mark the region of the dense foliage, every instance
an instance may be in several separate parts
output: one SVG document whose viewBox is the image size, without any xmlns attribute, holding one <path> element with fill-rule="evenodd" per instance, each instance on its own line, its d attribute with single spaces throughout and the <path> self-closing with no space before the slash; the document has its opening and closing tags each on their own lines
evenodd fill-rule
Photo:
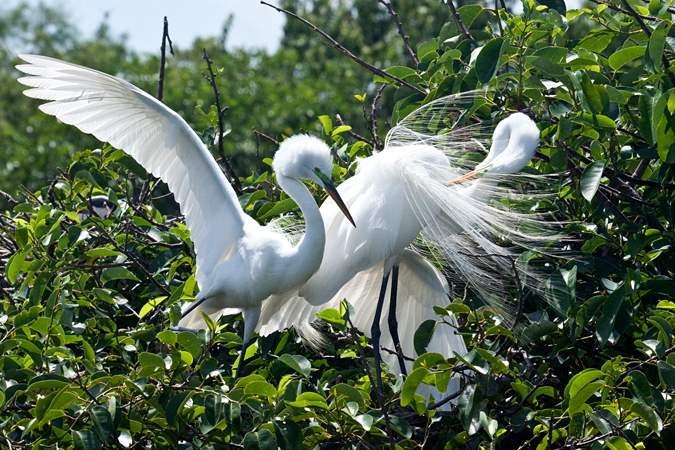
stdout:
<svg viewBox="0 0 675 450">
<path fill-rule="evenodd" d="M 566 11 L 563 1 L 546 1 L 548 7 L 526 0 L 521 16 L 472 4 L 458 9 L 466 34 L 451 15 L 428 41 L 412 40 L 418 62 L 390 67 L 386 72 L 398 78 L 374 76 L 394 104 L 391 121 L 440 96 L 488 86 L 492 100 L 472 113 L 479 117 L 520 110 L 531 113 L 542 134 L 539 151 L 527 171 L 551 175 L 560 181 L 556 200 L 539 206 L 567 224 L 571 256 L 552 262 L 546 302 L 526 296 L 519 321 L 525 330 L 517 335 L 499 325 L 500 316 L 485 308 L 474 308 L 471 291 L 438 309 L 440 322 L 449 313 L 457 314 L 470 353 L 461 357 L 428 353 L 417 357 L 414 371 L 404 380 L 385 372 L 386 420 L 371 386 L 372 350 L 363 336 L 349 326 L 349 306 L 322 314 L 327 332 L 332 332 L 331 346 L 319 355 L 306 349 L 291 329 L 260 339 L 248 350 L 245 376 L 234 383 L 231 372 L 241 343 L 242 321 L 231 315 L 196 335 L 167 329 L 178 320 L 181 305 L 195 296 L 194 254 L 187 230 L 179 218 L 161 214 L 144 170 L 121 151 L 108 147 L 89 151 L 75 129 L 62 144 L 80 150 L 61 174 L 51 174 L 51 183 L 20 200 L 4 199 L 12 209 L 1 215 L 0 256 L 4 269 L 0 284 L 0 445 L 13 448 L 235 448 L 256 449 L 335 448 L 384 448 L 394 439 L 399 448 L 563 448 L 624 449 L 673 447 L 675 371 L 673 336 L 675 321 L 673 238 L 675 140 L 672 6 L 660 0 L 600 2 L 592 8 Z M 317 116 L 312 129 L 321 130 L 340 158 L 333 177 L 347 178 L 356 158 L 372 152 L 373 126 L 357 114 L 344 117 L 349 126 L 334 125 L 327 104 L 307 102 Z M 270 170 L 260 169 L 241 179 L 245 192 L 239 199 L 246 212 L 262 222 L 282 214 L 298 214 L 277 187 Z M 434 384 L 443 392 L 452 372 L 471 368 L 449 414 L 430 408 L 414 391 L 420 383 Z M 105 194 L 117 207 L 104 221 L 91 215 L 88 197 Z M 56 120 L 27 112 L 35 133 L 48 136 Z M 280 129 L 253 110 L 248 111 L 263 132 Z M 213 95 L 198 75 L 191 79 L 205 98 Z M 369 116 L 373 95 L 355 92 Z M 170 105 L 186 93 L 172 91 L 169 80 L 165 97 Z M 275 94 L 292 96 L 310 76 Z M 284 125 L 282 114 L 274 119 L 289 132 L 299 131 L 301 121 Z M 202 52 L 192 49 L 175 57 L 197 61 Z M 210 126 L 213 116 L 194 121 L 197 130 Z M 26 123 L 16 122 L 11 134 L 19 140 Z M 243 75 L 246 69 L 233 62 L 226 72 Z M 350 125 L 361 131 L 366 141 L 351 133 Z M 180 72 L 169 64 L 168 79 Z M 424 333 L 418 334 L 418 347 L 424 347 Z M 407 17 L 398 11 L 404 31 Z M 515 290 L 504 297 L 519 299 Z M 283 111 L 282 99 L 273 111 Z"/>
</svg>

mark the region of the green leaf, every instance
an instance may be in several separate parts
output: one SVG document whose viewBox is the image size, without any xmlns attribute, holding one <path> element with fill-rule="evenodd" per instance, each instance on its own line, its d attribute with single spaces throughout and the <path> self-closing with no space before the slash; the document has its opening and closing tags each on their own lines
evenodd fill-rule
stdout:
<svg viewBox="0 0 675 450">
<path fill-rule="evenodd" d="M 431 352 L 420 355 L 413 364 L 413 371 L 418 367 L 425 367 L 429 370 L 441 362 L 445 362 L 445 357 L 439 353 L 434 352 Z"/>
<path fill-rule="evenodd" d="M 597 191 L 603 174 L 606 163 L 606 160 L 599 160 L 593 162 L 586 167 L 580 179 L 580 189 L 583 197 L 590 202 L 593 198 Z"/>
<path fill-rule="evenodd" d="M 594 85 L 588 74 L 585 70 L 580 70 L 575 73 L 574 76 L 578 81 L 578 85 L 581 89 L 581 93 L 578 92 L 580 99 L 583 108 L 589 113 L 596 115 L 603 112 L 603 102 L 601 97 Z"/>
<path fill-rule="evenodd" d="M 588 384 L 606 375 L 601 371 L 596 369 L 586 369 L 580 373 L 573 376 L 565 390 L 565 397 L 570 399 L 574 397 Z"/>
<path fill-rule="evenodd" d="M 319 394 L 311 392 L 304 392 L 297 397 L 295 401 L 285 403 L 291 406 L 300 408 L 311 407 L 317 407 L 328 411 L 328 406 L 324 397 Z"/>
<path fill-rule="evenodd" d="M 486 83 L 494 78 L 500 66 L 500 61 L 506 40 L 502 38 L 496 38 L 489 41 L 482 49 L 476 59 L 475 64 L 476 75 L 481 83 Z"/>
<path fill-rule="evenodd" d="M 244 390 L 245 394 L 250 395 L 256 395 L 265 396 L 269 398 L 277 396 L 277 390 L 274 386 L 269 383 L 265 381 L 254 381 L 248 384 L 247 384 Z"/>
<path fill-rule="evenodd" d="M 601 389 L 606 385 L 602 382 L 592 382 L 583 386 L 575 395 L 571 397 L 568 410 L 570 416 L 572 416 L 583 407 L 590 398 L 592 396 L 599 390 Z"/>
<path fill-rule="evenodd" d="M 157 334 L 157 338 L 163 343 L 165 343 L 174 346 L 177 342 L 177 336 L 175 332 L 169 330 L 165 330 Z"/>
<path fill-rule="evenodd" d="M 187 402 L 195 393 L 194 391 L 187 390 L 189 391 L 183 391 L 171 398 L 166 407 L 165 412 L 165 416 L 168 423 L 172 425 L 176 425 L 178 417 L 179 417 L 184 406 Z"/>
<path fill-rule="evenodd" d="M 361 391 L 354 387 L 343 383 L 338 383 L 330 390 L 334 391 L 335 396 L 342 395 L 346 397 L 350 401 L 356 402 L 361 408 L 366 408 L 366 404 L 364 396 Z"/>
<path fill-rule="evenodd" d="M 49 374 L 40 375 L 35 377 L 30 380 L 26 392 L 38 389 L 60 389 L 71 384 L 70 380 L 60 375 L 56 374 Z"/>
<path fill-rule="evenodd" d="M 93 257 L 97 258 L 111 256 L 120 256 L 123 254 L 119 252 L 106 247 L 101 247 L 93 249 L 87 251 L 86 254 L 89 257 Z"/>
<path fill-rule="evenodd" d="M 332 122 L 330 117 L 326 115 L 322 115 L 318 117 L 324 129 L 324 133 L 328 135 L 329 134 L 331 133 L 332 129 Z"/>
<path fill-rule="evenodd" d="M 351 130 L 351 126 L 346 125 L 342 125 L 334 129 L 331 136 L 333 137 L 333 138 L 343 132 Z"/>
<path fill-rule="evenodd" d="M 304 437 L 301 427 L 295 422 L 289 419 L 284 422 L 278 419 L 274 419 L 273 422 L 276 438 L 278 445 L 281 450 L 296 450 L 302 448 L 302 444 Z"/>
<path fill-rule="evenodd" d="M 411 372 L 411 373 L 406 379 L 403 385 L 401 392 L 401 406 L 407 406 L 413 399 L 416 391 L 420 384 L 429 373 L 427 369 L 423 367 L 419 367 Z"/>
<path fill-rule="evenodd" d="M 163 369 L 167 368 L 166 367 L 165 360 L 156 354 L 145 352 L 143 352 L 138 355 L 138 361 L 142 367 L 155 367 Z"/>
<path fill-rule="evenodd" d="M 624 65 L 644 55 L 647 47 L 637 46 L 622 49 L 615 52 L 609 57 L 609 64 L 612 69 L 617 70 Z"/>
<path fill-rule="evenodd" d="M 277 450 L 277 444 L 271 432 L 267 429 L 263 429 L 256 433 L 252 432 L 247 433 L 244 438 L 243 442 L 244 450 Z"/>
<path fill-rule="evenodd" d="M 106 407 L 99 405 L 95 405 L 89 408 L 89 415 L 94 426 L 94 431 L 99 439 L 104 445 L 108 445 L 110 437 L 113 431 L 113 423 L 111 415 Z"/>
<path fill-rule="evenodd" d="M 615 129 L 616 125 L 615 121 L 608 117 L 600 114 L 593 115 L 593 114 L 583 112 L 571 118 L 573 122 L 589 126 L 595 129 L 600 128 Z"/>
<path fill-rule="evenodd" d="M 414 337 L 414 347 L 417 354 L 420 355 L 426 353 L 426 349 L 430 342 L 433 337 L 437 323 L 435 320 L 430 319 L 423 322 L 418 328 L 415 332 Z"/>
<path fill-rule="evenodd" d="M 293 369 L 297 372 L 306 377 L 311 373 L 311 364 L 306 358 L 301 355 L 297 355 L 283 354 L 279 359 L 279 360 Z"/>
<path fill-rule="evenodd" d="M 286 199 L 276 203 L 272 208 L 265 212 L 260 216 L 258 216 L 258 219 L 262 220 L 279 215 L 298 208 L 296 202 L 290 198 Z"/>
<path fill-rule="evenodd" d="M 73 431 L 71 435 L 72 437 L 74 446 L 76 450 L 101 450 L 101 443 L 93 431 L 88 429 L 88 430 Z"/>
<path fill-rule="evenodd" d="M 24 263 L 30 253 L 31 249 L 30 247 L 16 253 L 10 257 L 5 268 L 6 277 L 8 281 L 12 284 L 16 283 L 19 275 L 23 269 Z"/>
<path fill-rule="evenodd" d="M 657 364 L 660 379 L 662 384 L 669 389 L 675 389 L 675 368 L 671 365 L 664 361 L 658 361 Z"/>
<path fill-rule="evenodd" d="M 197 336 L 193 333 L 188 331 L 180 331 L 177 336 L 177 343 L 181 346 L 185 348 L 194 358 L 198 358 L 202 351 L 202 346 L 201 342 Z"/>
<path fill-rule="evenodd" d="M 133 280 L 136 281 L 140 281 L 134 274 L 127 269 L 123 267 L 109 267 L 102 270 L 100 278 L 102 283 L 105 283 L 112 280 L 123 279 Z"/>
<path fill-rule="evenodd" d="M 155 297 L 151 299 L 145 304 L 141 308 L 139 315 L 140 320 L 156 308 L 156 307 L 164 302 L 168 298 L 165 296 L 158 296 L 160 297 Z"/>
<path fill-rule="evenodd" d="M 560 77 L 565 75 L 565 71 L 563 67 L 545 58 L 541 57 L 533 57 L 533 59 L 529 61 L 532 65 L 546 74 L 550 76 L 556 77 Z"/>
<path fill-rule="evenodd" d="M 630 410 L 644 420 L 651 430 L 659 434 L 662 429 L 662 421 L 658 414 L 650 407 L 644 403 L 640 402 L 636 402 L 631 406 Z"/>
<path fill-rule="evenodd" d="M 653 31 L 651 36 L 647 45 L 647 49 L 645 53 L 645 66 L 650 73 L 656 73 L 661 72 L 663 65 L 663 52 L 665 47 L 666 39 L 672 23 L 665 21 L 661 21 Z"/>
</svg>

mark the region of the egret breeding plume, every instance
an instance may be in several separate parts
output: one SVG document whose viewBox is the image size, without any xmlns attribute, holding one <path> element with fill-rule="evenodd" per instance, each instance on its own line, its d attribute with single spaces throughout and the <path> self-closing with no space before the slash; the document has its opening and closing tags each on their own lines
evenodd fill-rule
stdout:
<svg viewBox="0 0 675 450">
<path fill-rule="evenodd" d="M 444 98 L 425 106 L 402 121 L 388 133 L 385 150 L 359 161 L 356 175 L 339 186 L 338 190 L 353 215 L 357 228 L 353 229 L 339 216 L 336 203 L 326 201 L 320 208 L 326 226 L 326 248 L 320 269 L 295 293 L 289 293 L 265 303 L 259 328 L 261 334 L 311 321 L 317 312 L 326 308 L 338 308 L 341 299 L 346 298 L 355 308 L 354 324 L 372 338 L 375 354 L 375 365 L 379 367 L 379 345 L 398 350 L 398 368 L 392 366 L 393 355 L 384 355 L 393 371 L 404 374 L 411 366 L 401 355 L 414 355 L 413 334 L 424 320 L 437 318 L 432 307 L 448 305 L 448 286 L 436 268 L 418 255 L 405 249 L 421 235 L 426 245 L 455 274 L 471 285 L 480 296 L 508 316 L 510 310 L 500 302 L 514 277 L 510 261 L 518 255 L 516 248 L 528 248 L 551 237 L 539 232 L 544 226 L 540 217 L 515 212 L 490 201 L 517 197 L 517 192 L 497 184 L 504 176 L 519 171 L 529 162 L 538 144 L 539 132 L 534 122 L 522 113 L 514 114 L 497 124 L 488 157 L 472 171 L 465 159 L 467 153 L 486 143 L 470 137 L 478 131 L 472 126 L 450 130 L 436 126 L 438 133 L 424 132 L 431 123 L 424 117 L 432 117 L 437 123 L 439 115 L 448 114 L 449 106 L 461 98 Z M 467 353 L 464 343 L 452 326 L 438 326 L 428 349 L 447 355 Z M 381 313 L 385 305 L 385 298 L 389 298 L 389 312 L 386 322 Z M 403 319 L 397 332 L 396 315 Z M 386 323 L 390 332 L 379 336 Z"/>
<path fill-rule="evenodd" d="M 205 326 L 200 312 L 213 313 L 228 308 L 241 309 L 244 317 L 244 341 L 239 369 L 243 363 L 246 346 L 258 322 L 262 301 L 271 295 L 284 293 L 307 281 L 318 268 L 322 259 L 325 239 L 323 220 L 313 197 L 301 180 L 311 180 L 322 186 L 341 208 L 349 221 L 353 221 L 331 181 L 332 159 L 329 147 L 318 139 L 308 136 L 297 136 L 287 139 L 276 153 L 273 164 L 278 183 L 300 208 L 306 221 L 306 231 L 303 239 L 294 247 L 282 234 L 259 224 L 242 210 L 234 191 L 212 156 L 194 132 L 179 115 L 151 96 L 127 82 L 98 71 L 43 56 L 21 55 L 28 64 L 16 66 L 19 70 L 32 76 L 18 79 L 23 84 L 33 88 L 23 92 L 30 97 L 51 101 L 40 106 L 41 110 L 132 155 L 145 169 L 161 178 L 173 193 L 183 213 L 194 244 L 197 262 L 196 279 L 200 288 L 196 303 L 184 311 L 179 327 Z"/>
</svg>

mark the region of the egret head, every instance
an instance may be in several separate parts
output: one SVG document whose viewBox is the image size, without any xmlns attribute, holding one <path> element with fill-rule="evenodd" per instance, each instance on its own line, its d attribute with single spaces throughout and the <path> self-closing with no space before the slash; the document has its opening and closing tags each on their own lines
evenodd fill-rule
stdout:
<svg viewBox="0 0 675 450">
<path fill-rule="evenodd" d="M 475 170 L 463 176 L 445 183 L 447 185 L 453 185 L 474 179 L 486 173 L 497 174 L 511 174 L 517 172 L 527 165 L 533 156 L 538 145 L 540 134 L 535 122 L 523 113 L 514 113 L 499 123 L 493 132 L 493 142 L 487 157 L 477 166 Z"/>
<path fill-rule="evenodd" d="M 340 208 L 345 215 L 355 227 L 354 221 L 339 195 L 331 179 L 333 163 L 330 148 L 322 141 L 314 136 L 306 135 L 295 135 L 282 142 L 274 157 L 272 168 L 278 175 L 289 178 L 312 180 L 323 187 Z"/>
</svg>

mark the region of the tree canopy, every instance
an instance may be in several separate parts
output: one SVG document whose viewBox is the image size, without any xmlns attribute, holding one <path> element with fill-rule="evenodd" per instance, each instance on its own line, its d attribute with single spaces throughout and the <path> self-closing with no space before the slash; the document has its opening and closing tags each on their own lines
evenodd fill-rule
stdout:
<svg viewBox="0 0 675 450">
<path fill-rule="evenodd" d="M 369 340 L 349 325 L 350 305 L 319 315 L 331 343 L 321 354 L 307 349 L 292 329 L 260 338 L 249 348 L 244 376 L 235 382 L 232 376 L 242 338 L 241 316 L 225 316 L 197 334 L 168 330 L 180 317 L 181 306 L 196 295 L 193 248 L 185 224 L 163 204 L 155 183 L 132 158 L 38 112 L 35 103 L 23 100 L 6 44 L 0 54 L 0 103 L 0 141 L 9 159 L 0 164 L 0 189 L 5 192 L 0 239 L 0 445 L 13 448 L 152 448 L 209 449 L 386 448 L 395 440 L 397 448 L 473 449 L 484 448 L 601 449 L 672 448 L 675 431 L 675 389 L 673 243 L 675 136 L 675 35 L 671 3 L 659 0 L 594 1 L 593 6 L 568 11 L 563 1 L 523 1 L 523 14 L 513 15 L 501 5 L 464 4 L 454 14 L 446 3 L 405 1 L 391 3 L 411 46 L 408 50 L 384 1 L 288 1 L 281 6 L 316 25 L 359 58 L 385 72 L 371 72 L 320 41 L 311 28 L 290 17 L 279 53 L 225 51 L 222 37 L 201 41 L 167 59 L 164 97 L 214 148 L 214 90 L 202 76 L 204 47 L 220 74 L 215 80 L 227 110 L 225 147 L 244 190 L 239 200 L 246 213 L 263 223 L 278 215 L 300 215 L 277 187 L 268 162 L 275 147 L 262 137 L 258 148 L 252 128 L 277 139 L 305 129 L 322 136 L 338 155 L 333 175 L 344 181 L 362 158 L 375 151 L 389 125 L 437 97 L 487 88 L 486 101 L 470 104 L 467 117 L 482 120 L 521 110 L 533 117 L 542 135 L 539 150 L 526 172 L 550 176 L 556 195 L 536 201 L 531 214 L 547 214 L 565 226 L 565 256 L 530 254 L 514 263 L 544 265 L 550 277 L 540 291 L 524 296 L 515 285 L 503 299 L 520 303 L 519 330 L 504 326 L 499 312 L 481 304 L 472 291 L 456 285 L 446 308 L 437 308 L 438 321 L 423 325 L 415 336 L 414 370 L 407 378 L 395 378 L 384 366 L 386 411 L 380 409 L 370 379 L 373 360 Z M 57 9 L 21 7 L 1 16 L 0 37 L 29 49 L 119 75 L 154 94 L 160 57 L 135 54 L 102 27 L 94 41 L 81 42 Z M 470 352 L 463 356 L 424 353 L 434 327 L 445 326 L 453 313 Z M 447 413 L 428 403 L 415 391 L 423 383 L 444 391 L 455 372 L 464 373 L 463 386 Z M 117 208 L 106 220 L 77 214 L 89 209 L 87 198 L 105 194 Z M 442 120 L 434 131 L 445 132 Z"/>
</svg>

